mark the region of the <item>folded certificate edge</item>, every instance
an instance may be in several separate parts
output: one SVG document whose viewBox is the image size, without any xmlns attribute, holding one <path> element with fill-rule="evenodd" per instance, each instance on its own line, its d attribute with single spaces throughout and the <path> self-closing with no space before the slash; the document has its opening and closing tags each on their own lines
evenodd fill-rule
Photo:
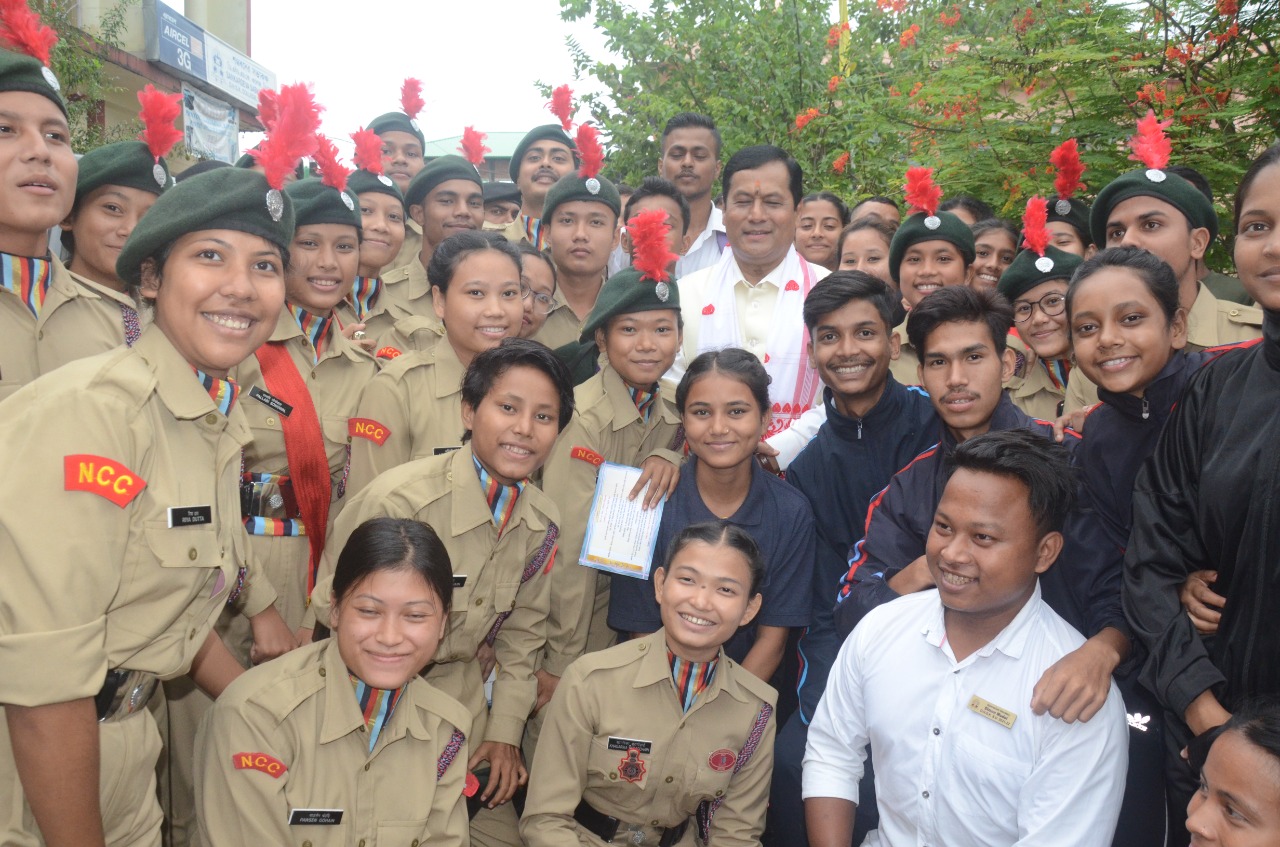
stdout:
<svg viewBox="0 0 1280 847">
<path fill-rule="evenodd" d="M 649 566 L 627 563 L 598 556 L 592 556 L 585 552 L 590 549 L 595 529 L 591 516 L 595 513 L 600 490 L 598 473 L 596 485 L 587 517 L 587 526 L 578 563 L 583 566 L 609 573 L 645 580 L 649 578 L 658 533 L 654 532 L 649 540 L 646 553 Z M 609 467 L 630 471 L 643 471 L 639 468 L 606 461 L 600 466 L 600 470 Z M 665 505 L 665 499 L 653 510 L 659 528 Z"/>
</svg>

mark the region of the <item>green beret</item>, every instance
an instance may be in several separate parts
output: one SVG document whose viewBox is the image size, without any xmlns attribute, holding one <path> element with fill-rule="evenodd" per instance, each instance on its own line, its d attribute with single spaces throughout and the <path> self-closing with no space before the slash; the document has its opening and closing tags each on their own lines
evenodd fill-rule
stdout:
<svg viewBox="0 0 1280 847">
<path fill-rule="evenodd" d="M 575 172 L 561 178 L 547 192 L 543 205 L 542 219 L 549 220 L 553 212 L 558 206 L 571 201 L 590 201 L 600 203 L 611 209 L 617 218 L 621 213 L 621 198 L 617 189 L 611 181 L 603 177 L 584 179 Z"/>
<path fill-rule="evenodd" d="M 452 180 L 466 180 L 474 183 L 478 188 L 482 188 L 482 180 L 475 166 L 459 155 L 445 155 L 432 160 L 412 179 L 405 193 L 404 201 L 407 208 L 411 206 L 421 204 L 432 190 L 444 182 Z"/>
<path fill-rule="evenodd" d="M 1089 228 L 1090 206 L 1079 199 L 1073 198 L 1065 199 L 1055 196 L 1048 200 L 1048 215 L 1047 220 L 1051 222 L 1056 221 L 1068 223 L 1075 229 L 1086 247 L 1093 243 Z"/>
<path fill-rule="evenodd" d="M 906 218 L 897 230 L 890 245 L 889 267 L 893 282 L 899 282 L 899 269 L 907 249 L 914 244 L 931 241 L 945 241 L 955 245 L 962 255 L 966 266 L 971 265 L 975 258 L 975 242 L 971 229 L 959 217 L 944 211 L 929 217 L 920 211 Z M 936 219 L 936 226 L 929 227 L 930 218 Z"/>
<path fill-rule="evenodd" d="M 361 169 L 350 174 L 348 178 L 348 189 L 357 196 L 373 192 L 385 194 L 403 203 L 404 199 L 402 192 L 393 180 L 384 174 L 377 174 Z"/>
<path fill-rule="evenodd" d="M 520 190 L 514 183 L 506 182 L 488 181 L 482 185 L 485 202 L 513 202 L 519 205 L 523 202 Z"/>
<path fill-rule="evenodd" d="M 381 136 L 384 132 L 398 131 L 414 136 L 421 146 L 425 149 L 425 138 L 416 119 L 411 118 L 403 112 L 390 112 L 379 116 L 369 123 L 366 128 Z"/>
<path fill-rule="evenodd" d="M 1183 213 L 1192 228 L 1207 228 L 1211 239 L 1217 238 L 1219 230 L 1218 218 L 1212 204 L 1194 185 L 1176 174 L 1156 169 L 1131 171 L 1112 181 L 1097 195 L 1090 214 L 1090 228 L 1094 244 L 1100 248 L 1106 246 L 1106 224 L 1111 211 L 1123 201 L 1140 196 L 1150 196 L 1166 201 Z"/>
<path fill-rule="evenodd" d="M 509 172 L 513 183 L 518 181 L 521 164 L 530 147 L 535 143 L 542 140 L 550 140 L 564 144 L 574 155 L 575 167 L 578 163 L 575 144 L 564 129 L 558 124 L 547 124 L 535 128 L 529 131 L 516 146 L 509 164 Z"/>
<path fill-rule="evenodd" d="M 76 192 L 77 203 L 91 192 L 105 185 L 115 185 L 149 192 L 158 195 L 174 183 L 166 161 L 162 156 L 158 162 L 163 174 L 163 183 L 157 180 L 156 162 L 147 145 L 139 141 L 122 141 L 98 147 L 80 158 Z"/>
<path fill-rule="evenodd" d="M 52 71 L 38 60 L 26 54 L 0 49 L 0 91 L 20 91 L 38 94 L 47 98 L 54 102 L 66 117 L 67 113 L 66 105 L 60 94 L 60 85 Z"/>
<path fill-rule="evenodd" d="M 1083 262 L 1082 258 L 1074 254 L 1068 253 L 1050 245 L 1046 249 L 1044 258 L 1029 249 L 1022 249 L 998 280 L 997 291 L 1011 302 L 1022 296 L 1035 287 L 1048 281 L 1060 279 L 1069 280 L 1077 269 Z"/>
<path fill-rule="evenodd" d="M 295 221 L 295 228 L 305 225 L 328 224 L 350 225 L 362 230 L 362 218 L 356 196 L 349 188 L 345 191 L 339 192 L 315 176 L 291 183 L 285 187 L 284 192 L 293 202 Z"/>
<path fill-rule="evenodd" d="M 227 167 L 232 167 L 232 163 L 211 159 L 201 161 L 189 167 L 175 176 L 175 182 L 181 182 L 209 171 Z"/>
<path fill-rule="evenodd" d="M 294 232 L 295 220 L 292 200 L 283 191 L 283 210 L 279 220 L 273 220 L 267 205 L 267 195 L 271 188 L 259 172 L 235 168 L 220 168 L 186 180 L 163 193 L 130 234 L 117 260 L 116 269 L 119 278 L 134 287 L 141 283 L 141 263 L 183 236 L 194 232 L 222 229 L 233 230 L 259 236 L 287 251 Z"/>
<path fill-rule="evenodd" d="M 679 290 L 674 280 L 661 284 L 642 276 L 640 271 L 633 267 L 628 267 L 609 277 L 601 288 L 593 308 L 583 325 L 580 338 L 584 341 L 594 340 L 595 331 L 605 327 L 610 319 L 620 315 L 659 310 L 680 310 Z"/>
</svg>

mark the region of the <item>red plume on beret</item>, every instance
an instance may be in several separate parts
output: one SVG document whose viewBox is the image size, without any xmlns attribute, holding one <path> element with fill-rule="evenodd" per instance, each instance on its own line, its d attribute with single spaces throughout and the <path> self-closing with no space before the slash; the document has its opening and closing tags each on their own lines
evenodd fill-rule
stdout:
<svg viewBox="0 0 1280 847">
<path fill-rule="evenodd" d="M 942 189 L 932 181 L 933 169 L 924 167 L 912 167 L 906 171 L 905 197 L 911 208 L 912 212 L 922 212 L 927 215 L 935 215 L 942 196 Z"/>
<path fill-rule="evenodd" d="M 468 126 L 464 130 L 459 149 L 470 163 L 478 168 L 483 161 L 486 153 L 491 152 L 491 148 L 484 145 L 487 135 L 474 129 L 474 127 Z"/>
<path fill-rule="evenodd" d="M 341 192 L 345 191 L 349 175 L 352 171 L 339 161 L 336 145 L 326 136 L 317 134 L 317 145 L 314 156 L 316 163 L 320 170 L 323 184 Z"/>
<path fill-rule="evenodd" d="M 58 43 L 58 35 L 56 31 L 42 23 L 38 15 L 30 9 L 25 0 L 0 0 L 0 44 L 10 49 L 18 51 L 35 58 L 47 67 L 50 63 L 51 50 Z"/>
<path fill-rule="evenodd" d="M 402 84 L 401 93 L 401 103 L 402 109 L 411 119 L 416 117 L 421 111 L 425 104 L 421 96 L 422 88 L 422 82 L 415 78 L 406 78 Z"/>
<path fill-rule="evenodd" d="M 1146 116 L 1138 121 L 1136 134 L 1128 141 L 1133 153 L 1129 158 L 1140 162 L 1150 169 L 1163 169 L 1168 164 L 1172 149 L 1171 142 L 1164 131 L 1172 123 L 1172 119 L 1161 122 L 1156 118 L 1153 110 L 1149 110 Z"/>
<path fill-rule="evenodd" d="M 1055 192 L 1061 199 L 1070 199 L 1080 187 L 1081 181 L 1085 168 L 1079 157 L 1077 142 L 1075 138 L 1071 138 L 1061 144 L 1051 153 L 1050 161 L 1057 173 L 1054 184 Z"/>
<path fill-rule="evenodd" d="M 276 189 L 282 188 L 285 176 L 295 169 L 300 159 L 315 152 L 322 108 L 316 103 L 308 85 L 304 83 L 283 86 L 278 92 L 265 97 L 260 93 L 260 103 L 269 102 L 273 114 L 266 139 L 257 150 L 249 151 L 256 163 L 262 167 L 269 185 Z"/>
<path fill-rule="evenodd" d="M 598 130 L 591 124 L 585 123 L 578 126 L 576 137 L 576 146 L 581 162 L 579 176 L 584 179 L 597 177 L 604 164 L 604 150 L 600 143 Z"/>
<path fill-rule="evenodd" d="M 1044 256 L 1050 239 L 1050 234 L 1047 228 L 1048 208 L 1048 202 L 1044 197 L 1034 196 L 1028 199 L 1023 218 L 1024 245 L 1040 256 Z"/>
<path fill-rule="evenodd" d="M 667 212 L 661 209 L 654 208 L 640 212 L 627 222 L 627 233 L 633 245 L 633 265 L 641 274 L 642 278 L 666 283 L 669 279 L 668 266 L 679 257 L 670 251 L 667 241 L 667 237 L 671 228 L 667 221 Z"/>
<path fill-rule="evenodd" d="M 565 84 L 553 89 L 552 98 L 548 106 L 549 110 L 561 121 L 562 128 L 567 132 L 572 124 L 572 116 L 575 109 L 572 101 L 573 93 L 569 86 Z"/>
<path fill-rule="evenodd" d="M 146 144 L 150 152 L 158 163 L 160 157 L 165 156 L 184 135 L 174 124 L 181 111 L 181 103 L 182 97 L 180 93 L 169 94 L 159 91 L 151 84 L 147 84 L 136 96 L 141 106 L 139 116 L 145 127 L 137 138 Z"/>
<path fill-rule="evenodd" d="M 353 161 L 356 167 L 375 175 L 383 174 L 382 149 L 382 140 L 374 131 L 363 128 L 350 135 L 355 146 L 354 150 Z"/>
</svg>

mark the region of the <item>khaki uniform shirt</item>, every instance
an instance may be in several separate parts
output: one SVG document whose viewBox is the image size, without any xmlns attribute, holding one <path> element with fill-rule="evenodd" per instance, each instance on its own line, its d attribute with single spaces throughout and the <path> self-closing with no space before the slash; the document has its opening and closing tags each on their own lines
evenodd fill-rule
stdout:
<svg viewBox="0 0 1280 847">
<path fill-rule="evenodd" d="M 349 459 L 349 419 L 354 416 L 361 393 L 378 370 L 372 358 L 332 326 L 319 363 L 314 362 L 312 347 L 288 309 L 282 311 L 270 341 L 286 343 L 294 364 L 309 389 L 319 422 L 329 464 L 331 488 L 330 528 L 343 498 Z M 282 418 L 276 410 L 248 395 L 254 386 L 270 393 L 257 358 L 252 356 L 235 369 L 233 376 L 243 389 L 240 402 L 254 438 L 243 454 L 245 472 L 288 477 L 289 470 Z M 309 553 L 307 541 L 288 536 L 250 535 L 250 543 L 258 561 L 266 565 L 268 577 L 281 596 L 278 605 L 287 624 L 295 630 L 300 624 L 306 597 L 306 571 Z M 289 518 L 283 507 L 272 509 L 268 502 L 280 486 L 275 482 L 262 483 L 253 500 L 264 508 L 254 514 L 275 519 Z M 291 556 L 272 556 L 273 548 L 288 547 Z"/>
<path fill-rule="evenodd" d="M 1016 333 L 1012 330 L 1008 336 L 1008 347 L 1015 352 L 1015 371 L 1004 385 L 1013 403 L 1025 413 L 1040 420 L 1053 422 L 1062 414 L 1059 410 L 1065 396 L 1065 386 L 1059 387 L 1054 384 L 1044 364 Z"/>
<path fill-rule="evenodd" d="M 559 564 L 551 574 L 552 609 L 548 622 L 547 651 L 542 668 L 560 677 L 572 661 L 584 652 L 599 588 L 603 588 L 606 608 L 609 576 L 578 564 L 600 463 L 608 462 L 637 467 L 650 456 L 660 456 L 678 467 L 683 463 L 681 419 L 661 391 L 646 425 L 621 377 L 607 362 L 600 372 L 575 389 L 575 414 L 557 441 L 543 470 L 542 487 L 556 504 L 562 517 Z"/>
<path fill-rule="evenodd" d="M 1202 284 L 1188 316 L 1188 341 L 1186 349 L 1190 352 L 1252 340 L 1262 335 L 1263 314 L 1261 309 L 1217 299 L 1206 285 Z M 1078 367 L 1072 370 L 1068 383 L 1065 406 L 1067 413 L 1091 406 L 1099 402 L 1096 385 Z"/>
<path fill-rule="evenodd" d="M 550 580 L 547 573 L 555 562 L 558 513 L 555 506 L 535 485 L 527 482 L 500 537 L 483 494 L 469 445 L 445 455 L 426 458 L 395 468 L 352 497 L 343 510 L 328 541 L 311 607 L 315 619 L 327 622 L 333 569 L 347 538 L 363 522 L 377 516 L 417 519 L 435 528 L 449 554 L 456 580 L 448 631 L 425 678 L 472 710 L 474 746 L 484 739 L 519 746 L 526 720 L 536 700 L 535 666 L 545 642 Z M 503 613 L 509 613 L 494 642 L 498 665 L 491 710 L 486 723 L 483 684 L 474 654 Z M 538 571 L 522 584 L 522 575 L 533 561 Z"/>
<path fill-rule="evenodd" d="M 459 446 L 465 429 L 461 419 L 461 383 L 466 370 L 447 340 L 428 351 L 411 352 L 389 361 L 367 385 L 358 407 L 358 423 L 370 422 L 368 429 L 352 424 L 351 467 L 347 488 L 353 494 L 363 489 L 379 474 L 415 459 L 433 456 Z"/>
<path fill-rule="evenodd" d="M 420 253 L 422 244 L 422 230 L 420 225 L 407 216 L 406 209 L 405 226 L 405 239 L 400 250 L 389 266 L 383 269 L 385 273 L 403 267 L 412 263 L 417 259 Z"/>
<path fill-rule="evenodd" d="M 0 287 L 0 400 L 4 399 L 41 374 L 37 351 L 37 339 L 50 313 L 50 300 L 75 297 L 75 284 L 66 268 L 57 257 L 53 257 L 49 290 L 39 320 L 35 317 L 21 298 L 5 288 Z"/>
<path fill-rule="evenodd" d="M 523 221 L 523 215 L 518 213 L 515 219 L 497 230 L 512 244 L 517 244 L 521 242 L 530 243 Z"/>
<path fill-rule="evenodd" d="M 1202 285 L 1209 288 L 1216 298 L 1221 301 L 1228 301 L 1244 305 L 1253 306 L 1254 302 L 1241 281 L 1237 278 L 1217 272 L 1209 271 L 1201 281 Z"/>
<path fill-rule="evenodd" d="M 364 320 L 367 338 L 375 340 L 374 353 L 393 342 L 383 340 L 395 326 L 397 322 L 405 318 L 416 317 L 439 326 L 440 322 L 435 314 L 429 285 L 423 265 L 416 259 L 412 262 L 384 272 L 381 286 L 371 310 Z M 345 325 L 356 321 L 355 310 L 345 302 L 339 314 L 341 323 Z"/>
<path fill-rule="evenodd" d="M 5 581 L 0 596 L 0 703 L 33 707 L 91 697 L 101 689 L 108 669 L 142 670 L 167 679 L 185 674 L 244 571 L 246 614 L 255 615 L 275 601 L 274 591 L 252 563 L 240 514 L 238 479 L 241 450 L 251 438 L 239 405 L 224 418 L 187 363 L 154 325 L 134 345 L 75 362 L 34 382 L 0 405 L 0 462 L 13 473 L 0 491 L 0 567 Z M 154 724 L 145 709 L 118 722 L 101 723 L 104 825 L 109 833 L 127 832 L 155 800 L 153 772 L 160 745 Z M 21 791 L 5 732 L 0 743 L 0 842 L 35 843 L 11 836 L 24 829 Z M 196 524 L 171 526 L 171 509 L 202 518 Z M 120 747 L 122 733 L 132 741 Z"/>
<path fill-rule="evenodd" d="M 906 386 L 920 385 L 919 367 L 920 361 L 914 348 L 909 342 L 906 330 L 906 320 L 892 331 L 900 338 L 900 353 L 897 359 L 891 361 L 890 372 L 898 382 Z"/>
<path fill-rule="evenodd" d="M 386 362 L 408 352 L 431 350 L 444 337 L 445 331 L 442 323 L 434 313 L 428 316 L 416 315 L 403 318 L 395 322 L 391 329 L 379 336 L 377 351 L 381 362 Z"/>
<path fill-rule="evenodd" d="M 36 349 L 40 373 L 47 373 L 69 362 L 110 350 L 126 343 L 122 306 L 132 308 L 138 315 L 140 327 L 145 328 L 151 321 L 152 309 L 141 307 L 128 295 L 68 271 L 67 275 L 72 285 L 55 284 L 51 287 L 43 306 L 41 324 L 37 332 Z"/>
<path fill-rule="evenodd" d="M 462 705 L 416 676 L 406 687 L 370 753 L 366 726 L 335 638 L 301 648 L 239 677 L 218 699 L 204 725 L 196 754 L 198 843 L 210 847 L 300 844 L 339 847 L 408 847 L 412 844 L 466 847 L 468 823 L 463 789 L 469 752 L 467 742 L 446 753 L 455 731 L 470 733 L 471 718 Z M 342 810 L 338 825 L 289 824 L 290 816 L 300 810 Z M 438 778 L 437 764 L 447 764 Z"/>
<path fill-rule="evenodd" d="M 774 719 L 770 715 L 748 764 L 735 773 L 736 760 L 764 707 L 774 705 L 776 692 L 721 653 L 714 680 L 685 714 L 677 698 L 666 650 L 664 629 L 655 633 L 579 659 L 568 670 L 551 701 L 532 769 L 520 831 L 526 847 L 559 847 L 576 844 L 598 847 L 604 842 L 574 822 L 573 813 L 580 800 L 625 823 L 655 828 L 676 826 L 693 816 L 702 801 L 722 801 L 711 822 L 709 843 L 717 847 L 756 847 L 763 829 L 773 765 Z M 644 770 L 619 767 L 629 756 L 628 741 L 642 742 L 650 748 L 639 753 Z M 678 844 L 693 845 L 697 827 L 693 821 Z M 647 844 L 657 844 L 656 834 L 649 830 Z"/>
<path fill-rule="evenodd" d="M 580 320 L 564 298 L 558 286 L 553 295 L 555 303 L 544 324 L 532 338 L 542 343 L 554 350 L 565 345 L 579 340 L 584 321 Z"/>
</svg>

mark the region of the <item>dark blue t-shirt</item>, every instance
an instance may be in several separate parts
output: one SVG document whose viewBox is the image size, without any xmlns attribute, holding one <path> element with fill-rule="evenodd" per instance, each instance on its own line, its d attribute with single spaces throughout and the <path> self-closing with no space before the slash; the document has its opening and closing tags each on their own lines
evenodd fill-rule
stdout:
<svg viewBox="0 0 1280 847">
<path fill-rule="evenodd" d="M 762 606 L 753 623 L 743 627 L 723 646 L 727 655 L 740 663 L 754 643 L 756 626 L 805 627 L 810 622 L 812 571 L 817 547 L 813 511 L 805 496 L 752 461 L 753 471 L 747 498 L 728 522 L 747 530 L 761 548 L 766 570 L 761 584 Z M 652 581 L 617 575 L 612 578 L 608 622 L 611 628 L 624 633 L 656 631 L 662 624 Z M 664 564 L 668 546 L 683 528 L 693 524 L 719 520 L 705 505 L 696 487 L 696 457 L 691 457 L 682 470 L 677 487 L 665 505 L 654 555 L 653 569 Z"/>
</svg>

